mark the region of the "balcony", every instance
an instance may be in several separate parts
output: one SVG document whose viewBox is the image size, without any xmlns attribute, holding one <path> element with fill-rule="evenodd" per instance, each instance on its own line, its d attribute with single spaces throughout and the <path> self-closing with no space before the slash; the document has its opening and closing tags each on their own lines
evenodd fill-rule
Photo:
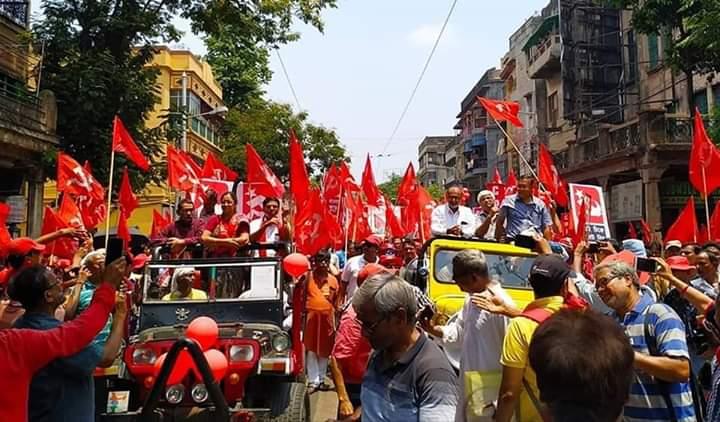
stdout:
<svg viewBox="0 0 720 422">
<path fill-rule="evenodd" d="M 690 117 L 662 113 L 650 118 L 648 122 L 648 144 L 653 145 L 688 145 L 692 143 L 693 121 Z M 706 128 L 709 126 L 709 122 L 705 121 Z"/>
<path fill-rule="evenodd" d="M 561 39 L 559 33 L 559 17 L 556 15 L 546 19 L 530 37 L 523 48 L 526 54 L 528 62 L 528 75 L 533 79 L 548 79 L 561 70 L 561 64 L 560 60 L 561 52 Z"/>
</svg>

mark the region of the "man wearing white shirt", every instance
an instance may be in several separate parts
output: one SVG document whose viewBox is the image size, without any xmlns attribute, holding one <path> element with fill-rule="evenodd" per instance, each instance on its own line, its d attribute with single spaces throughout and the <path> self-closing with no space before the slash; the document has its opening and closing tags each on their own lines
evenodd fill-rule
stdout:
<svg viewBox="0 0 720 422">
<path fill-rule="evenodd" d="M 364 240 L 361 244 L 362 254 L 349 259 L 346 263 L 341 276 L 341 280 L 346 294 L 346 302 L 349 302 L 358 286 L 357 283 L 358 274 L 363 267 L 370 263 L 378 263 L 379 259 L 378 255 L 380 247 L 382 243 L 382 239 L 375 235 L 371 235 Z"/>
<path fill-rule="evenodd" d="M 433 236 L 453 236 L 469 238 L 474 236 L 476 227 L 475 220 L 475 216 L 470 208 L 460 205 L 462 198 L 462 189 L 458 186 L 451 186 L 446 192 L 446 204 L 439 205 L 433 210 L 431 220 L 431 229 Z"/>
<path fill-rule="evenodd" d="M 277 198 L 269 197 L 264 200 L 263 205 L 264 217 L 253 220 L 250 224 L 251 242 L 256 243 L 276 243 L 282 240 L 287 240 L 289 232 L 280 214 L 280 202 Z M 272 257 L 276 255 L 276 250 L 267 249 L 254 252 L 256 257 Z"/>
<path fill-rule="evenodd" d="M 484 420 L 495 412 L 491 402 L 497 400 L 499 384 L 494 388 L 489 388 L 488 376 L 499 376 L 502 372 L 500 361 L 505 333 L 510 320 L 507 316 L 489 312 L 483 309 L 492 309 L 495 301 L 501 301 L 505 307 L 515 308 L 513 301 L 500 285 L 490 279 L 486 258 L 482 252 L 477 250 L 465 250 L 458 253 L 453 260 L 453 279 L 461 290 L 469 295 L 457 318 L 453 323 L 443 326 L 434 326 L 430 320 L 421 321 L 423 328 L 438 339 L 445 346 L 457 345 L 461 346 L 460 371 L 459 377 L 462 401 L 457 405 L 455 422 Z M 480 378 L 484 378 L 484 388 L 479 391 L 482 384 L 478 382 Z"/>
</svg>

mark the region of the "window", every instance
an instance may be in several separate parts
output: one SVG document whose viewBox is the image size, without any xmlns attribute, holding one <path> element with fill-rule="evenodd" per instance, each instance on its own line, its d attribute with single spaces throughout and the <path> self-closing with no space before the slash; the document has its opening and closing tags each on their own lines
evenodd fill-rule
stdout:
<svg viewBox="0 0 720 422">
<path fill-rule="evenodd" d="M 501 283 L 504 288 L 511 288 L 530 289 L 528 278 L 529 272 L 535 258 L 531 256 L 514 256 L 494 254 L 485 252 L 485 256 L 490 278 L 495 281 Z M 440 283 L 453 283 L 453 272 L 452 261 L 459 251 L 457 250 L 443 249 L 436 252 L 433 262 L 433 267 L 435 279 Z"/>
<path fill-rule="evenodd" d="M 703 89 L 694 94 L 694 105 L 699 109 L 702 114 L 707 114 L 709 111 L 707 93 L 707 89 Z"/>
<path fill-rule="evenodd" d="M 550 128 L 554 128 L 558 127 L 559 111 L 558 96 L 557 91 L 548 97 L 548 125 Z"/>
<path fill-rule="evenodd" d="M 636 81 L 637 73 L 637 48 L 636 41 L 635 32 L 631 30 L 627 33 L 628 55 L 628 62 L 627 81 L 631 83 Z"/>
<path fill-rule="evenodd" d="M 487 116 L 479 110 L 475 110 L 473 114 L 474 120 L 474 128 L 477 129 L 485 127 L 487 124 Z"/>
<path fill-rule="evenodd" d="M 659 64 L 659 52 L 660 54 L 659 45 L 659 36 L 655 34 L 655 35 L 647 35 L 648 43 L 648 53 L 649 69 L 655 69 Z"/>
</svg>

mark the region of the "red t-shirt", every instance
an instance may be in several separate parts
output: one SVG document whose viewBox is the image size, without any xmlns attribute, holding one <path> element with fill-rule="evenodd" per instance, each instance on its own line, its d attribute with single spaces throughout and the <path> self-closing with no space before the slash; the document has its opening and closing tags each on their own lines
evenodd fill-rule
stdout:
<svg viewBox="0 0 720 422">
<path fill-rule="evenodd" d="M 365 373 L 372 348 L 367 339 L 362 336 L 362 328 L 356 317 L 356 313 L 351 305 L 346 309 L 341 318 L 335 339 L 335 343 L 332 351 L 332 355 L 341 365 L 343 369 L 343 376 L 346 384 L 362 384 L 362 379 Z"/>
<path fill-rule="evenodd" d="M 234 214 L 229 220 L 225 220 L 222 216 L 215 215 L 210 217 L 206 223 L 205 230 L 209 231 L 212 237 L 222 239 L 226 239 L 236 237 L 241 233 L 249 231 L 249 224 L 247 220 L 239 214 Z M 209 249 L 209 255 L 214 257 L 229 256 L 234 256 L 237 251 L 230 247 L 214 247 Z"/>
</svg>

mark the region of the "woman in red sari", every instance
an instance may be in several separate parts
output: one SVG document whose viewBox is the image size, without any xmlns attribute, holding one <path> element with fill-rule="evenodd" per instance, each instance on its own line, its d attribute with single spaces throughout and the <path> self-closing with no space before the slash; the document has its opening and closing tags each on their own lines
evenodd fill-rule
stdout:
<svg viewBox="0 0 720 422">
<path fill-rule="evenodd" d="M 324 379 L 328 365 L 328 361 L 334 341 L 335 323 L 335 313 L 339 304 L 339 285 L 337 279 L 329 273 L 330 255 L 328 251 L 320 251 L 313 259 L 313 270 L 307 279 L 307 320 L 304 333 L 304 343 L 307 350 L 306 357 L 307 370 L 310 392 L 311 393 L 320 388 L 327 388 Z"/>
<path fill-rule="evenodd" d="M 249 221 L 237 213 L 237 200 L 235 194 L 231 192 L 227 192 L 222 195 L 220 199 L 222 211 L 222 215 L 214 215 L 209 217 L 202 235 L 201 239 L 204 245 L 208 250 L 208 256 L 213 257 L 228 257 L 235 256 L 239 248 L 247 245 L 250 241 L 249 230 Z"/>
</svg>

